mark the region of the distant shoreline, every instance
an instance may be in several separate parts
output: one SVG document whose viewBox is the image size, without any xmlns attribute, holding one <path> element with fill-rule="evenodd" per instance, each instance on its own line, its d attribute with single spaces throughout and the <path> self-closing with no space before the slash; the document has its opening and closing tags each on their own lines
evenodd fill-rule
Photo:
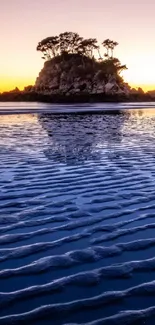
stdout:
<svg viewBox="0 0 155 325">
<path fill-rule="evenodd" d="M 0 102 L 36 102 L 40 103 L 61 104 L 77 104 L 88 103 L 92 104 L 99 103 L 118 103 L 139 102 L 155 102 L 155 96 L 151 96 L 150 94 L 146 93 L 142 94 L 138 93 L 134 94 L 130 94 L 129 96 L 117 95 L 93 94 L 95 95 L 86 94 L 72 95 L 67 96 L 65 95 L 45 95 L 33 92 L 25 92 L 19 91 L 17 92 L 7 92 L 0 94 Z"/>
</svg>

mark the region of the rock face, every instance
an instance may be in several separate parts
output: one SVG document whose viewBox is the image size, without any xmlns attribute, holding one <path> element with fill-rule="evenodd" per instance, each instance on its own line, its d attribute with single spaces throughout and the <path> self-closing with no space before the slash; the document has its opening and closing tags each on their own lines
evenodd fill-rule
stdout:
<svg viewBox="0 0 155 325">
<path fill-rule="evenodd" d="M 45 62 L 43 69 L 40 72 L 35 84 L 35 90 L 39 93 L 50 95 L 58 94 L 67 96 L 75 94 L 99 94 L 116 95 L 114 94 L 123 95 L 129 95 L 129 87 L 121 81 L 121 77 L 120 79 L 111 74 L 107 74 L 101 70 L 100 64 L 94 60 L 87 57 L 83 57 L 73 54 L 75 55 L 67 55 L 67 57 L 58 57 L 54 58 L 49 61 Z"/>
</svg>

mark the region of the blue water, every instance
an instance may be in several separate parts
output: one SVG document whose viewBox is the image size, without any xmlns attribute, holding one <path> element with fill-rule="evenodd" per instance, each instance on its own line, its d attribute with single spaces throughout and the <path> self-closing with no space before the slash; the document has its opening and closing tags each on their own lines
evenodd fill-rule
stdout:
<svg viewBox="0 0 155 325">
<path fill-rule="evenodd" d="M 155 164 L 155 107 L 153 103 L 131 104 L 104 104 L 75 106 L 54 106 L 42 104 L 10 103 L 1 103 L 0 108 L 0 324 L 20 324 L 53 325 L 84 324 L 88 325 L 115 324 L 139 324 L 154 325 L 155 313 Z"/>
</svg>

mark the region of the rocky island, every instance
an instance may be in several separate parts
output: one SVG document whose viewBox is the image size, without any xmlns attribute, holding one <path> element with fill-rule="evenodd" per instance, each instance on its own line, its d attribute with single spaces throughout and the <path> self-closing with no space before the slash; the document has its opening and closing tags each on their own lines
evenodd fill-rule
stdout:
<svg viewBox="0 0 155 325">
<path fill-rule="evenodd" d="M 45 39 L 38 44 L 37 50 L 43 52 L 44 56 L 47 60 L 36 81 L 35 87 L 38 92 L 50 95 L 62 95 L 69 96 L 83 94 L 88 95 L 105 94 L 109 95 L 120 94 L 128 95 L 129 90 L 126 84 L 124 84 L 123 80 L 120 76 L 120 72 L 124 69 L 126 69 L 126 66 L 121 64 L 119 60 L 113 56 L 113 51 L 117 43 L 106 39 L 103 44 L 107 49 L 107 51 L 105 59 L 101 58 L 100 49 L 96 39 L 84 39 L 75 33 L 65 33 L 58 35 L 60 36 Z"/>
<path fill-rule="evenodd" d="M 121 76 L 121 72 L 127 68 L 126 65 L 122 65 L 118 58 L 114 57 L 114 50 L 118 43 L 108 39 L 104 40 L 101 47 L 99 45 L 96 39 L 93 38 L 85 39 L 76 33 L 70 32 L 66 32 L 59 35 L 46 38 L 39 42 L 37 46 L 37 51 L 40 51 L 45 62 L 44 65 L 37 78 L 34 86 L 27 86 L 22 92 L 18 89 L 0 94 L 0 100 L 5 101 L 9 100 L 14 101 L 22 100 L 27 101 L 60 102 L 86 102 L 101 101 L 99 102 L 110 101 L 152 100 L 151 93 L 144 94 L 142 89 L 133 89 L 125 82 Z M 101 54 L 104 48 L 104 55 Z"/>
</svg>

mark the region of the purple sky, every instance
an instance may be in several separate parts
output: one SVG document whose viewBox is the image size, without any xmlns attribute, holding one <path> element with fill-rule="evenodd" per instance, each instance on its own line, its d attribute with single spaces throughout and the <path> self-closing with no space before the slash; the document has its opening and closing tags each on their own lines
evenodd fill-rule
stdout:
<svg viewBox="0 0 155 325">
<path fill-rule="evenodd" d="M 119 42 L 119 46 L 116 50 L 116 56 L 119 57 L 123 64 L 127 64 L 129 70 L 124 75 L 125 79 L 132 85 L 140 85 L 146 88 L 155 88 L 155 25 L 154 21 L 155 5 L 154 0 L 142 1 L 137 0 L 133 1 L 121 0 L 115 1 L 93 0 L 20 0 L 0 0 L 0 17 L 1 49 L 0 72 L 0 90 L 11 88 L 17 86 L 22 87 L 25 85 L 34 83 L 35 79 L 39 72 L 43 64 L 40 53 L 36 52 L 36 44 L 42 39 L 48 36 L 56 35 L 64 31 L 69 31 L 78 32 L 81 36 L 88 37 L 96 37 L 100 43 L 106 38 L 110 38 Z"/>
</svg>

